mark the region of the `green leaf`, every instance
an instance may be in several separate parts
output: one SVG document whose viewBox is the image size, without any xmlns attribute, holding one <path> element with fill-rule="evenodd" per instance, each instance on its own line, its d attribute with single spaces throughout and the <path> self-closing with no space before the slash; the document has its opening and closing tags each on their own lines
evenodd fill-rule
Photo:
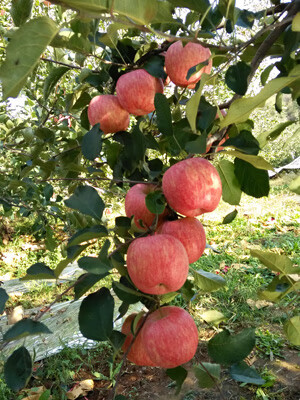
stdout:
<svg viewBox="0 0 300 400">
<path fill-rule="evenodd" d="M 205 312 L 200 315 L 203 320 L 208 323 L 214 325 L 218 325 L 223 321 L 225 320 L 225 316 L 220 312 L 216 310 L 210 310 Z"/>
<path fill-rule="evenodd" d="M 77 11 L 81 11 L 86 14 L 92 15 L 98 19 L 100 15 L 113 12 L 127 17 L 142 25 L 150 23 L 156 16 L 159 4 L 158 0 L 95 0 L 87 2 L 86 0 L 56 0 L 56 3 L 62 5 L 62 6 L 71 8 Z"/>
<path fill-rule="evenodd" d="M 20 26 L 27 21 L 28 17 L 29 19 L 31 14 L 33 4 L 33 0 L 12 0 L 11 4 L 12 3 L 10 11 L 14 24 L 18 27 Z"/>
<path fill-rule="evenodd" d="M 201 269 L 196 271 L 191 268 L 190 267 L 190 271 L 194 278 L 195 285 L 199 288 L 204 292 L 211 292 L 217 290 L 222 287 L 225 286 L 226 282 L 224 278 L 218 275 L 202 270 Z"/>
<path fill-rule="evenodd" d="M 56 34 L 58 29 L 53 21 L 47 17 L 43 16 L 31 20 L 23 25 L 15 32 L 6 49 L 6 59 L 0 69 L 0 79 L 2 80 L 3 96 L 4 100 L 10 97 L 17 97 L 25 83 L 27 78 L 38 63 L 40 57 Z"/>
<path fill-rule="evenodd" d="M 218 380 L 220 380 L 220 375 L 221 369 L 219 364 L 215 364 L 206 362 L 202 362 L 204 363 L 194 366 L 193 369 L 194 373 L 198 381 L 198 383 L 201 388 L 211 388 L 215 386 Z"/>
<path fill-rule="evenodd" d="M 236 24 L 237 25 L 246 28 L 250 28 L 250 30 L 253 26 L 255 18 L 255 14 L 254 13 L 247 10 L 241 10 L 237 8 L 236 7 L 236 11 L 238 12 L 238 18 Z"/>
<path fill-rule="evenodd" d="M 196 73 L 200 71 L 203 67 L 207 66 L 209 62 L 209 59 L 206 60 L 196 65 L 191 67 L 188 71 L 185 79 L 188 80 L 189 80 L 191 76 L 192 76 Z"/>
<path fill-rule="evenodd" d="M 163 213 L 165 209 L 165 206 L 166 202 L 163 193 L 160 191 L 155 191 L 148 193 L 145 199 L 146 206 L 150 212 L 154 214 L 158 214 L 158 215 Z"/>
<path fill-rule="evenodd" d="M 289 189 L 297 194 L 300 194 L 300 176 L 298 176 L 298 177 L 291 181 L 290 186 L 289 184 Z"/>
<path fill-rule="evenodd" d="M 6 383 L 9 388 L 16 392 L 25 387 L 31 375 L 32 371 L 32 361 L 29 353 L 27 349 L 23 346 L 13 352 L 6 361 L 4 367 L 4 374 Z"/>
<path fill-rule="evenodd" d="M 38 400 L 51 400 L 51 391 L 48 389 L 49 390 L 45 390 L 40 396 Z"/>
<path fill-rule="evenodd" d="M 119 331 L 113 330 L 111 335 L 109 339 L 111 344 L 112 344 L 115 351 L 119 351 L 123 345 L 126 338 L 126 335 Z"/>
<path fill-rule="evenodd" d="M 241 332 L 236 335 L 231 335 L 229 331 L 225 330 L 215 335 L 208 343 L 208 352 L 210 357 L 216 362 L 223 364 L 232 364 L 237 363 L 241 361 L 250 354 L 255 344 L 255 330 L 251 328 L 247 328 Z"/>
<path fill-rule="evenodd" d="M 258 140 L 252 135 L 252 133 L 246 130 L 242 130 L 237 136 L 230 138 L 227 139 L 223 145 L 224 147 L 229 146 L 231 146 L 237 149 L 242 151 L 244 153 L 252 155 L 257 155 L 260 149 Z"/>
<path fill-rule="evenodd" d="M 300 316 L 294 316 L 284 324 L 284 330 L 289 342 L 296 346 L 300 346 Z"/>
<path fill-rule="evenodd" d="M 121 301 L 122 301 L 128 304 L 134 304 L 140 301 L 141 295 L 141 293 L 137 292 L 135 288 L 128 280 L 125 276 L 121 276 L 119 284 L 118 282 L 113 282 L 112 287 L 115 293 Z M 130 292 L 127 291 L 127 289 L 130 289 Z"/>
<path fill-rule="evenodd" d="M 251 196 L 258 198 L 265 196 L 268 196 L 270 188 L 268 171 L 256 168 L 254 166 L 243 160 L 236 158 L 234 161 L 235 170 L 235 174 L 238 180 L 241 187 L 242 191 Z"/>
<path fill-rule="evenodd" d="M 223 154 L 227 154 L 238 158 L 247 162 L 252 165 L 258 169 L 267 170 L 274 170 L 273 166 L 270 164 L 260 156 L 254 155 L 245 154 L 235 150 L 236 151 L 230 150 L 225 151 L 227 152 L 223 152 Z"/>
<path fill-rule="evenodd" d="M 82 153 L 86 159 L 93 161 L 95 158 L 99 157 L 102 147 L 102 135 L 103 133 L 99 127 L 101 125 L 97 124 L 90 130 L 90 131 L 85 134 L 82 140 L 81 146 L 82 152 Z"/>
<path fill-rule="evenodd" d="M 262 86 L 265 86 L 267 80 L 270 74 L 270 73 L 275 66 L 275 64 L 272 64 L 265 68 L 265 69 L 261 74 L 261 78 L 260 76 Z"/>
<path fill-rule="evenodd" d="M 77 300 L 82 296 L 89 290 L 98 282 L 109 274 L 108 272 L 101 275 L 97 275 L 88 273 L 81 276 L 80 279 L 82 276 L 82 280 L 76 284 L 74 288 L 74 292 L 75 296 L 74 295 L 74 300 Z"/>
<path fill-rule="evenodd" d="M 296 32 L 300 32 L 300 12 L 298 12 L 294 17 L 292 23 L 292 31 Z"/>
<path fill-rule="evenodd" d="M 251 71 L 251 67 L 244 62 L 242 61 L 240 62 L 239 62 L 235 65 L 230 66 L 226 72 L 225 77 L 225 81 L 228 87 L 236 93 L 240 95 L 244 95 L 246 93 L 248 85 L 247 80 L 249 75 Z"/>
<path fill-rule="evenodd" d="M 82 229 L 78 231 L 69 239 L 68 243 L 68 247 L 74 246 L 90 240 L 107 236 L 108 234 L 107 228 L 101 225 L 96 225 L 91 227 Z"/>
<path fill-rule="evenodd" d="M 114 300 L 108 289 L 103 287 L 96 292 L 87 296 L 82 302 L 80 308 L 78 317 L 80 330 L 83 336 L 89 339 L 100 341 L 105 341 L 111 336 L 113 329 L 113 322 Z"/>
<path fill-rule="evenodd" d="M 0 287 L 0 316 L 4 311 L 6 302 L 9 298 L 8 294 L 6 293 L 5 289 L 4 289 Z"/>
<path fill-rule="evenodd" d="M 266 382 L 265 381 L 257 372 L 254 367 L 249 367 L 243 360 L 242 362 L 235 364 L 230 367 L 230 374 L 232 378 L 236 381 L 246 383 L 257 385 L 262 385 Z"/>
<path fill-rule="evenodd" d="M 226 202 L 232 205 L 238 205 L 240 202 L 242 191 L 239 183 L 234 172 L 234 164 L 227 160 L 221 160 L 217 166 L 217 170 L 221 179 L 222 185 L 222 199 Z"/>
<path fill-rule="evenodd" d="M 218 110 L 216 106 L 212 106 L 209 102 L 207 102 L 204 96 L 201 96 L 200 101 L 198 108 L 197 118 L 196 122 L 196 126 L 197 130 L 202 131 L 206 130 L 212 125 L 216 118 L 217 112 Z"/>
<path fill-rule="evenodd" d="M 232 222 L 236 217 L 238 213 L 238 212 L 236 209 L 226 215 L 223 219 L 222 224 L 228 224 Z"/>
<path fill-rule="evenodd" d="M 85 250 L 89 245 L 90 244 L 86 244 L 84 245 L 78 245 L 67 247 L 67 258 L 64 259 L 59 262 L 55 269 L 55 277 L 58 278 L 64 269 L 81 254 L 81 252 Z"/>
<path fill-rule="evenodd" d="M 258 258 L 266 267 L 275 272 L 278 272 L 285 275 L 299 273 L 300 268 L 295 268 L 291 259 L 284 255 L 277 254 L 272 252 L 258 250 L 254 249 L 250 249 L 250 253 L 252 257 Z"/>
<path fill-rule="evenodd" d="M 51 92 L 55 87 L 58 82 L 61 78 L 69 69 L 68 67 L 63 66 L 56 68 L 52 68 L 45 80 L 43 91 L 43 97 L 45 101 L 47 100 Z"/>
<path fill-rule="evenodd" d="M 105 205 L 98 193 L 97 190 L 90 186 L 78 186 L 75 190 L 74 194 L 70 198 L 64 201 L 66 206 L 79 211 L 84 214 L 88 215 L 98 220 L 101 220 Z"/>
<path fill-rule="evenodd" d="M 52 333 L 48 328 L 47 326 L 40 322 L 29 319 L 22 319 L 16 323 L 7 331 L 6 332 L 3 337 L 3 340 L 8 341 L 15 340 L 31 335 L 46 334 L 50 334 Z"/>
<path fill-rule="evenodd" d="M 204 85 L 206 82 L 210 77 L 207 73 L 203 73 L 201 77 L 200 84 L 198 89 L 195 94 L 191 97 L 187 103 L 186 108 L 186 115 L 191 128 L 193 132 L 196 132 L 196 119 L 198 111 L 198 108 L 202 92 Z"/>
<path fill-rule="evenodd" d="M 93 257 L 84 256 L 78 260 L 78 263 L 79 267 L 85 270 L 90 273 L 97 275 L 102 275 L 107 273 L 112 267 L 113 266 L 109 263 L 101 260 L 99 258 Z"/>
<path fill-rule="evenodd" d="M 197 135 L 197 139 L 192 141 L 188 141 L 185 145 L 185 149 L 187 153 L 192 154 L 204 154 L 206 151 L 206 143 L 207 137 L 205 133 L 202 134 L 198 136 Z"/>
<path fill-rule="evenodd" d="M 47 279 L 56 279 L 56 277 L 54 271 L 49 267 L 43 263 L 35 263 L 27 269 L 26 274 L 26 276 L 21 278 L 21 280 L 28 280 Z"/>
<path fill-rule="evenodd" d="M 271 282 L 269 284 L 264 290 L 259 291 L 258 295 L 259 299 L 275 302 L 279 301 L 282 298 L 289 292 L 293 290 L 295 285 L 292 284 L 292 280 L 290 281 L 285 277 L 283 277 L 275 276 Z M 296 291 L 296 286 L 295 289 Z"/>
<path fill-rule="evenodd" d="M 176 382 L 176 391 L 175 395 L 177 396 L 180 392 L 182 386 L 184 382 L 187 377 L 188 373 L 186 369 L 181 366 L 178 366 L 178 367 L 166 370 L 166 374 L 173 380 Z"/>
<path fill-rule="evenodd" d="M 122 395 L 117 395 L 114 400 L 128 400 L 128 398 Z"/>
<path fill-rule="evenodd" d="M 143 65 L 143 69 L 144 69 L 151 75 L 157 78 L 166 79 L 167 75 L 164 70 L 164 57 L 160 56 L 153 56 Z"/>
<path fill-rule="evenodd" d="M 157 117 L 157 124 L 159 129 L 161 133 L 167 136 L 172 136 L 173 134 L 172 117 L 169 103 L 165 95 L 156 92 L 154 101 Z"/>
<path fill-rule="evenodd" d="M 262 133 L 258 135 L 257 139 L 261 148 L 262 148 L 266 145 L 268 141 L 272 141 L 276 139 L 287 127 L 295 123 L 297 121 L 285 121 L 287 122 L 280 123 L 270 130 Z"/>
<path fill-rule="evenodd" d="M 131 226 L 131 218 L 121 216 L 115 218 L 115 226 L 114 230 L 119 236 L 124 237 L 130 236 L 128 232 L 130 230 Z"/>
<path fill-rule="evenodd" d="M 298 65 L 290 72 L 288 77 L 283 77 L 275 79 L 267 83 L 263 89 L 255 96 L 247 98 L 238 99 L 233 102 L 230 107 L 227 114 L 224 119 L 220 123 L 220 127 L 221 129 L 229 125 L 238 123 L 246 121 L 249 117 L 253 110 L 263 105 L 266 100 L 273 95 L 279 92 L 284 88 L 291 85 L 295 81 L 299 80 L 300 76 L 300 65 Z"/>
</svg>

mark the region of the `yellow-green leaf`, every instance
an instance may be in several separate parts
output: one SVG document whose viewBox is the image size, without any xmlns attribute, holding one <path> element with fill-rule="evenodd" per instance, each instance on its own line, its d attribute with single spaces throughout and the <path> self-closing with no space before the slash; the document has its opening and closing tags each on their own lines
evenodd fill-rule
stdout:
<svg viewBox="0 0 300 400">
<path fill-rule="evenodd" d="M 255 167 L 259 169 L 268 170 L 274 170 L 273 166 L 266 161 L 265 159 L 260 156 L 245 154 L 240 152 L 236 150 L 228 150 L 225 152 L 223 152 L 223 154 L 227 154 L 236 157 L 245 161 L 249 163 Z"/>
<path fill-rule="evenodd" d="M 146 24 L 152 21 L 156 16 L 158 8 L 158 1 L 156 0 L 83 0 L 53 0 L 52 3 L 60 5 L 76 10 L 78 10 L 87 15 L 98 16 L 101 14 L 109 12 L 120 14 L 128 17 L 140 24 Z"/>
<path fill-rule="evenodd" d="M 209 77 L 210 76 L 204 73 L 201 78 L 200 85 L 197 91 L 196 92 L 190 99 L 187 103 L 186 110 L 186 114 L 187 118 L 192 130 L 195 132 L 196 130 L 196 118 L 198 110 L 198 108 L 201 96 L 204 85 Z"/>
<path fill-rule="evenodd" d="M 289 188 L 289 189 L 297 194 L 300 194 L 300 176 L 299 176 L 296 178 L 290 183 Z"/>
<path fill-rule="evenodd" d="M 6 58 L 0 69 L 0 79 L 2 80 L 3 98 L 6 99 L 9 97 L 17 97 L 20 91 L 25 83 L 28 76 L 33 70 L 38 62 L 41 55 L 57 33 L 58 29 L 54 22 L 50 18 L 42 16 L 31 20 L 20 27 L 14 34 L 7 47 Z"/>
<path fill-rule="evenodd" d="M 284 326 L 284 330 L 286 334 L 288 339 L 292 344 L 296 346 L 300 346 L 300 316 L 294 316 L 294 317 L 287 321 Z"/>
<path fill-rule="evenodd" d="M 292 31 L 299 32 L 300 32 L 300 12 L 298 12 L 295 16 L 292 22 Z"/>
<path fill-rule="evenodd" d="M 235 100 L 231 105 L 225 118 L 220 121 L 220 127 L 221 129 L 231 124 L 235 124 L 243 122 L 247 120 L 254 109 L 263 105 L 268 98 L 275 94 L 279 92 L 284 88 L 299 80 L 300 83 L 300 64 L 294 68 L 287 77 L 283 77 L 275 79 L 267 83 L 261 91 L 256 96 L 247 98 L 243 98 Z"/>
</svg>

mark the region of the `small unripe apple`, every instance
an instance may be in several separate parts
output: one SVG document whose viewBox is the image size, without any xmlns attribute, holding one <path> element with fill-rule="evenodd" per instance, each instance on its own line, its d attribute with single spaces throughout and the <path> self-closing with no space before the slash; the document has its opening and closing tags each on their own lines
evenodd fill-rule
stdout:
<svg viewBox="0 0 300 400">
<path fill-rule="evenodd" d="M 108 95 L 100 95 L 93 98 L 90 103 L 88 109 L 88 118 L 91 125 L 93 126 L 98 123 L 100 123 L 100 128 L 105 134 L 118 132 L 119 131 L 123 131 L 127 129 L 129 125 L 129 114 L 120 104 L 116 96 L 106 94 Z"/>
<path fill-rule="evenodd" d="M 204 229 L 200 221 L 193 217 L 187 217 L 177 220 L 164 222 L 159 229 L 159 233 L 171 235 L 178 239 L 184 246 L 188 256 L 190 264 L 198 260 L 202 255 L 205 249 L 206 243 L 206 237 Z"/>
<path fill-rule="evenodd" d="M 165 55 L 165 62 L 166 72 L 174 84 L 181 87 L 185 87 L 194 88 L 197 82 L 200 80 L 203 73 L 210 74 L 212 66 L 211 53 L 209 49 L 199 44 L 190 42 L 183 47 L 181 40 L 170 45 Z M 186 79 L 189 69 L 208 60 L 208 64 L 191 76 L 188 80 Z"/>
<path fill-rule="evenodd" d="M 146 196 L 150 193 L 156 190 L 156 186 L 151 184 L 136 184 L 130 188 L 126 195 L 125 200 L 125 210 L 126 216 L 130 218 L 134 214 L 134 222 L 137 228 L 142 230 L 146 230 L 151 226 L 155 219 L 156 215 L 150 212 L 147 207 L 145 201 Z M 158 226 L 163 219 L 163 214 L 158 216 Z M 139 222 L 141 219 L 143 227 Z"/>
<path fill-rule="evenodd" d="M 129 246 L 127 253 L 127 267 L 129 276 L 136 287 L 144 293 L 160 295 L 176 291 L 182 287 L 187 278 L 189 267 L 188 257 L 185 249 L 181 242 L 173 236 L 164 234 L 149 236 L 135 239 Z"/>
<path fill-rule="evenodd" d="M 181 161 L 171 166 L 164 174 L 162 182 L 162 190 L 169 205 L 177 212 L 185 216 L 192 217 L 213 211 L 218 205 L 222 194 L 222 182 L 216 169 L 208 160 L 201 158 L 190 158 Z"/>
<path fill-rule="evenodd" d="M 118 79 L 116 86 L 116 92 L 121 106 L 131 114 L 138 116 L 144 115 L 154 111 L 155 110 L 154 99 L 156 93 L 163 93 L 164 86 L 162 80 L 151 75 L 145 69 L 137 69 L 139 70 L 134 70 L 123 75 Z"/>
<path fill-rule="evenodd" d="M 164 368 L 174 368 L 191 360 L 194 356 L 196 352 L 198 344 L 198 332 L 197 327 L 193 319 L 189 313 L 183 309 L 175 306 L 166 306 L 158 309 L 149 315 L 145 322 L 141 332 L 142 340 L 145 344 L 147 353 L 152 362 L 157 366 Z"/>
<path fill-rule="evenodd" d="M 145 347 L 146 347 L 142 340 L 142 336 L 141 334 L 143 327 L 139 331 L 133 344 L 127 355 L 127 359 L 137 365 L 144 366 L 154 366 L 154 363 L 150 359 L 146 352 Z M 127 336 L 122 347 L 122 351 L 126 352 L 133 339 L 133 335 L 131 330 L 131 326 L 134 320 L 138 313 L 131 313 L 125 320 L 120 331 Z M 141 325 L 143 321 L 143 318 L 141 318 L 138 323 L 136 329 L 138 330 Z"/>
</svg>

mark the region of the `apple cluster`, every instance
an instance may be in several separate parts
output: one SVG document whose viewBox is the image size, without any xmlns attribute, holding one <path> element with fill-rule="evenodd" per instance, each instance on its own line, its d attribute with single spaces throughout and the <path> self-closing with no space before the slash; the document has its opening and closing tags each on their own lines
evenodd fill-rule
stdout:
<svg viewBox="0 0 300 400">
<path fill-rule="evenodd" d="M 91 101 L 88 108 L 88 117 L 91 125 L 100 124 L 100 128 L 105 134 L 128 130 L 130 114 L 137 116 L 149 114 L 155 110 L 154 99 L 156 93 L 163 93 L 164 88 L 164 84 L 162 80 L 151 75 L 144 69 L 135 69 L 121 76 L 118 80 L 116 86 L 116 95 L 110 95 L 108 94 L 95 96 Z M 191 42 L 183 46 L 181 41 L 177 41 L 169 46 L 168 50 L 164 53 L 165 61 L 165 70 L 169 79 L 176 85 L 182 87 L 194 88 L 197 82 L 200 80 L 203 73 L 210 73 L 212 66 L 211 55 L 210 50 L 199 44 Z M 205 65 L 201 68 L 188 79 L 186 79 L 189 69 L 202 63 Z"/>
<path fill-rule="evenodd" d="M 210 162 L 202 158 L 188 158 L 173 165 L 164 173 L 162 181 L 162 191 L 167 202 L 167 207 L 158 217 L 149 211 L 146 205 L 146 195 L 160 189 L 152 184 L 137 184 L 131 187 L 125 197 L 125 210 L 127 217 L 132 217 L 137 228 L 145 231 L 145 236 L 137 238 L 129 245 L 127 253 L 127 268 L 130 279 L 139 290 L 147 294 L 156 295 L 162 295 L 179 290 L 184 284 L 188 276 L 189 264 L 198 260 L 204 252 L 206 241 L 205 232 L 201 223 L 196 217 L 204 213 L 213 211 L 219 203 L 222 192 L 222 186 L 220 178 L 216 169 Z M 141 328 L 128 354 L 128 359 L 139 365 L 159 366 L 169 368 L 175 367 L 190 360 L 196 352 L 198 340 L 197 328 L 191 316 L 185 311 L 178 307 L 166 306 L 159 309 L 150 314 Z M 123 350 L 127 349 L 133 338 L 131 328 L 132 319 L 136 318 L 132 315 L 125 320 L 122 331 L 127 335 Z M 153 233 L 153 225 L 157 227 Z"/>
</svg>

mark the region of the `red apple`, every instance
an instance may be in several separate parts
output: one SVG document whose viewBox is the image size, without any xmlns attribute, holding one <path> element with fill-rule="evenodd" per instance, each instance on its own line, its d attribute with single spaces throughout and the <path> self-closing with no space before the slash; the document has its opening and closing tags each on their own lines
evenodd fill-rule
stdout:
<svg viewBox="0 0 300 400">
<path fill-rule="evenodd" d="M 196 83 L 200 80 L 203 73 L 210 74 L 212 66 L 211 53 L 209 49 L 199 44 L 190 42 L 183 47 L 182 43 L 181 41 L 177 41 L 170 46 L 167 51 L 165 57 L 165 63 L 166 71 L 172 82 L 177 86 L 184 87 L 194 88 Z M 206 61 L 207 59 L 209 63 L 194 74 L 187 80 L 186 77 L 190 68 Z"/>
<path fill-rule="evenodd" d="M 159 233 L 171 235 L 178 239 L 184 246 L 188 256 L 190 264 L 198 260 L 202 255 L 205 249 L 206 243 L 206 237 L 204 229 L 200 221 L 193 217 L 184 218 L 172 221 L 167 221 L 162 224 L 159 230 Z"/>
<path fill-rule="evenodd" d="M 146 366 L 154 366 L 154 363 L 150 359 L 146 352 L 145 348 L 145 344 L 143 343 L 142 338 L 141 332 L 144 327 L 142 327 L 137 336 L 130 350 L 127 355 L 127 359 L 137 365 Z M 127 336 L 123 345 L 122 348 L 123 351 L 126 352 L 133 339 L 133 335 L 131 329 L 132 324 L 134 320 L 138 313 L 133 313 L 126 318 L 120 331 Z M 141 318 L 137 325 L 137 329 L 139 328 L 144 318 Z"/>
<path fill-rule="evenodd" d="M 151 184 L 136 184 L 130 188 L 126 195 L 125 200 L 125 210 L 126 216 L 130 218 L 134 214 L 134 222 L 136 226 L 140 229 L 145 230 L 151 226 L 155 218 L 155 214 L 151 213 L 146 206 L 145 199 L 148 194 L 156 190 L 156 186 Z M 158 226 L 163 219 L 164 213 L 158 217 Z M 139 220 L 143 221 L 143 227 L 140 225 Z"/>
<path fill-rule="evenodd" d="M 114 133 L 120 131 L 126 130 L 129 125 L 129 113 L 123 108 L 121 106 L 116 96 L 112 95 L 100 95 L 93 98 L 90 103 L 88 109 L 88 118 L 91 125 L 93 126 L 97 123 L 100 123 L 100 128 L 105 134 L 110 133 Z"/>
<path fill-rule="evenodd" d="M 155 110 L 154 99 L 156 93 L 163 93 L 163 83 L 161 79 L 156 78 L 151 75 L 144 69 L 137 69 L 139 70 L 134 70 L 123 75 L 117 80 L 116 89 L 117 96 L 122 107 L 132 114 L 138 116 L 147 114 Z"/>
<path fill-rule="evenodd" d="M 185 249 L 181 242 L 173 236 L 164 234 L 149 236 L 135 239 L 129 246 L 127 253 L 127 267 L 130 278 L 136 287 L 144 293 L 159 295 L 175 291 L 181 288 L 185 282 L 188 274 L 189 266 L 188 257 Z"/>
<path fill-rule="evenodd" d="M 207 160 L 200 158 L 190 158 L 181 161 L 175 164 L 168 169 L 163 176 L 162 185 L 163 192 L 168 203 L 175 211 L 185 216 L 193 217 L 205 213 L 213 211 L 218 205 L 222 194 L 222 186 L 220 177 L 215 167 Z"/>
<path fill-rule="evenodd" d="M 198 344 L 198 331 L 195 322 L 189 313 L 183 309 L 175 306 L 167 306 L 158 309 L 149 315 L 141 331 L 142 340 L 146 347 L 146 352 L 153 363 L 157 366 L 164 368 L 174 368 L 191 360 L 194 356 L 196 352 Z"/>
</svg>

